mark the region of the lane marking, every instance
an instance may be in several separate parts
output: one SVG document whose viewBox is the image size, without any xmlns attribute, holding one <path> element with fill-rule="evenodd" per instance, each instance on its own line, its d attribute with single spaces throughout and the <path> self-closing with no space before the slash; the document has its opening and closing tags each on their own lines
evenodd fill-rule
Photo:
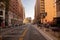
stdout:
<svg viewBox="0 0 60 40">
<path fill-rule="evenodd" d="M 25 35 L 26 35 L 26 34 L 28 30 L 28 28 L 26 29 L 25 30 L 21 36 L 20 36 L 19 40 L 23 40 Z"/>
</svg>

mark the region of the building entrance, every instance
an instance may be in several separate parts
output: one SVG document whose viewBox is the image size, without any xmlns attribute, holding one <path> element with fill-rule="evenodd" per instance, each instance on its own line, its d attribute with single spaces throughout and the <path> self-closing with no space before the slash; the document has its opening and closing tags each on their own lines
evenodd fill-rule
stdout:
<svg viewBox="0 0 60 40">
<path fill-rule="evenodd" d="M 3 22 L 3 17 L 0 17 L 0 25 L 1 27 L 1 23 Z"/>
</svg>

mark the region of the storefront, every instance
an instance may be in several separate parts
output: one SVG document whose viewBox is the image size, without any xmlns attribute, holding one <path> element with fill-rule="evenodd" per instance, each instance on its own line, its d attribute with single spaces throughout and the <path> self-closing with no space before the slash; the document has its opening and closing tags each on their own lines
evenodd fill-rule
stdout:
<svg viewBox="0 0 60 40">
<path fill-rule="evenodd" d="M 3 26 L 1 24 L 4 23 L 5 25 L 5 4 L 2 2 L 0 2 L 0 28 L 1 27 Z"/>
</svg>

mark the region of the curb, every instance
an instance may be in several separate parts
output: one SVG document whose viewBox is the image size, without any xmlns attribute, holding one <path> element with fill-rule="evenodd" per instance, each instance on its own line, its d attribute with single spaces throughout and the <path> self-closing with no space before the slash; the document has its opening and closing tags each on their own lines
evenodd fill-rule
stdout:
<svg viewBox="0 0 60 40">
<path fill-rule="evenodd" d="M 37 27 L 35 27 L 47 40 L 58 40 L 56 38 L 50 35 L 46 35 L 48 34 L 44 32 Z"/>
</svg>

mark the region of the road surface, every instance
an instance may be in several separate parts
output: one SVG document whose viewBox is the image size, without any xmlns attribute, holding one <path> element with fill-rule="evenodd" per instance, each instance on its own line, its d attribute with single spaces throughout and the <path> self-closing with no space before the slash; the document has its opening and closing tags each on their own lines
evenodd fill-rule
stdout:
<svg viewBox="0 0 60 40">
<path fill-rule="evenodd" d="M 45 40 L 47 39 L 43 37 L 45 36 L 42 36 L 40 32 L 35 29 L 32 24 L 26 24 L 28 25 L 23 25 L 19 27 L 13 28 L 6 31 L 1 32 L 2 38 L 2 40 Z M 5 30 L 5 29 L 4 28 L 4 30 Z"/>
<path fill-rule="evenodd" d="M 43 35 L 32 26 L 34 25 L 29 25 L 28 24 L 29 28 L 28 32 L 25 38 L 23 39 L 26 40 L 47 40 L 47 39 L 43 37 L 45 36 L 41 36 Z"/>
</svg>

